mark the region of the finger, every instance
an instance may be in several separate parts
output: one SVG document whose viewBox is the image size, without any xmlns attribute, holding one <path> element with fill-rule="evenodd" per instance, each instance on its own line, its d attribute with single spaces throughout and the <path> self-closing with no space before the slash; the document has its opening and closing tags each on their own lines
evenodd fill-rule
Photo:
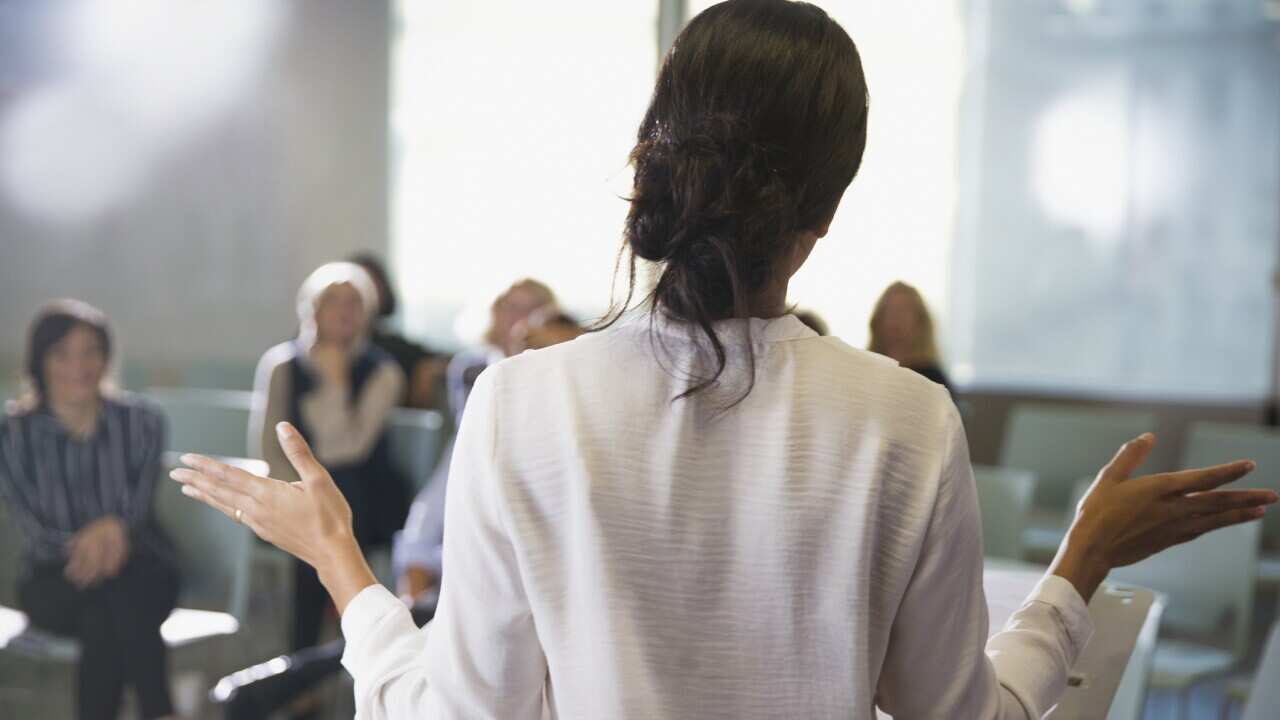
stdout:
<svg viewBox="0 0 1280 720">
<path fill-rule="evenodd" d="M 1205 468 L 1192 469 L 1150 476 L 1149 480 L 1160 483 L 1165 494 L 1184 494 L 1211 490 L 1239 479 L 1256 469 L 1256 464 L 1248 459 Z"/>
<path fill-rule="evenodd" d="M 90 581 L 92 576 L 91 567 L 91 561 L 87 552 L 81 550 L 68 564 L 65 570 L 64 574 L 72 583 L 81 588 L 85 587 Z"/>
<path fill-rule="evenodd" d="M 255 496 L 243 491 L 240 486 L 226 483 L 203 472 L 184 468 L 178 468 L 170 471 L 170 477 L 185 486 L 196 487 L 203 494 L 213 498 L 229 507 L 246 509 L 252 504 L 257 502 Z"/>
<path fill-rule="evenodd" d="M 237 520 L 236 511 L 240 508 L 240 516 L 239 520 L 243 520 L 246 513 L 243 509 L 223 499 L 203 491 L 198 485 L 183 485 L 181 490 L 184 495 L 205 504 L 222 513 L 233 520 Z"/>
<path fill-rule="evenodd" d="M 1116 482 L 1128 479 L 1146 459 L 1155 443 L 1155 436 L 1151 433 L 1145 433 L 1124 444 L 1113 458 L 1100 472 L 1102 478 L 1109 481 Z"/>
<path fill-rule="evenodd" d="M 78 584 L 78 579 L 83 573 L 81 566 L 83 562 L 78 555 L 73 555 L 64 568 L 64 577 L 73 582 Z"/>
<path fill-rule="evenodd" d="M 1264 516 L 1265 510 L 1261 507 L 1251 507 L 1195 517 L 1182 521 L 1179 526 L 1175 544 L 1190 541 L 1208 532 L 1219 529 L 1260 519 Z"/>
<path fill-rule="evenodd" d="M 233 521 L 239 522 L 247 526 L 256 534 L 264 540 L 271 541 L 264 533 L 262 528 L 258 521 L 256 514 L 252 514 L 247 510 L 241 509 L 239 518 L 237 518 L 236 507 L 225 503 L 201 491 L 196 485 L 183 485 L 182 490 L 183 494 L 193 499 L 203 503 L 223 514 Z"/>
<path fill-rule="evenodd" d="M 78 588 L 83 589 L 87 584 L 87 574 L 82 568 L 69 565 L 64 570 L 64 577 L 72 584 Z"/>
<path fill-rule="evenodd" d="M 189 453 L 181 456 L 180 461 L 191 468 L 222 485 L 239 493 L 253 497 L 259 496 L 268 486 L 272 481 L 268 478 L 264 478 L 227 464 L 199 454 Z"/>
<path fill-rule="evenodd" d="M 256 519 L 260 506 L 255 499 L 229 493 L 219 485 L 198 482 L 182 485 L 182 491 L 184 495 L 204 503 L 225 515 L 233 521 L 244 523 L 261 536 Z"/>
<path fill-rule="evenodd" d="M 1219 490 L 1196 493 L 1180 497 L 1175 502 L 1175 515 L 1179 517 L 1190 517 L 1217 513 L 1229 510 L 1264 506 L 1276 503 L 1279 496 L 1272 490 Z"/>
<path fill-rule="evenodd" d="M 280 422 L 276 427 L 278 439 L 288 459 L 302 480 L 314 480 L 327 476 L 327 472 L 315 458 L 308 444 L 298 431 L 289 422 Z"/>
</svg>

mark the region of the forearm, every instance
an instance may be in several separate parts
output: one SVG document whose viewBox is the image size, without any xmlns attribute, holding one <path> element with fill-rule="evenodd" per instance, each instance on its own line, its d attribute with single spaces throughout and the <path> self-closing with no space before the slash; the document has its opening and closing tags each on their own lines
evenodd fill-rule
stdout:
<svg viewBox="0 0 1280 720">
<path fill-rule="evenodd" d="M 330 595 L 340 615 L 344 612 L 351 600 L 365 588 L 378 583 L 354 538 L 349 536 L 333 543 L 333 551 L 326 554 L 327 561 L 316 568 L 320 580 Z"/>
</svg>

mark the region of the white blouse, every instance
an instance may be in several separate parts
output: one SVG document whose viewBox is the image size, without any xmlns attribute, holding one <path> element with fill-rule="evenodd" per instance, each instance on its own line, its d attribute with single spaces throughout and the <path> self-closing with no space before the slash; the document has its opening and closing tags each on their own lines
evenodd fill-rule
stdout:
<svg viewBox="0 0 1280 720">
<path fill-rule="evenodd" d="M 706 353 L 679 325 L 638 320 L 549 349 L 524 353 L 485 371 L 472 394 L 455 447 L 447 502 L 444 553 L 448 571 L 435 620 L 419 631 L 404 606 L 384 587 L 368 587 L 350 603 L 341 621 L 347 644 L 343 662 L 354 677 L 360 718 L 583 718 L 874 718 L 876 706 L 897 718 L 1036 718 L 1049 710 L 1064 689 L 1069 668 L 1093 631 L 1086 606 L 1069 582 L 1047 577 L 1003 630 L 988 641 L 980 521 L 965 437 L 955 406 L 944 389 L 886 359 L 816 335 L 793 317 L 719 322 L 721 332 L 754 337 L 755 388 L 730 409 L 748 381 L 746 360 L 736 362 L 713 391 L 675 401 Z"/>
</svg>

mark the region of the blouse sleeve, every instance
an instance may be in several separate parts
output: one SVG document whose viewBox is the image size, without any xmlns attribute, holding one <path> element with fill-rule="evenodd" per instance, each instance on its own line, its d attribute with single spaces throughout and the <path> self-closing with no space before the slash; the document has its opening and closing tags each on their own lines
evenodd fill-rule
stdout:
<svg viewBox="0 0 1280 720">
<path fill-rule="evenodd" d="M 54 527 L 42 517 L 35 486 L 24 470 L 23 453 L 24 442 L 21 422 L 13 418 L 4 418 L 0 423 L 0 498 L 5 504 L 11 517 L 16 521 L 28 543 L 29 548 L 44 558 L 61 556 L 66 542 L 73 534 Z"/>
<path fill-rule="evenodd" d="M 347 643 L 343 663 L 355 678 L 357 715 L 366 720 L 409 717 L 457 717 L 511 720 L 536 720 L 541 717 L 547 666 L 521 579 L 500 491 L 502 480 L 496 458 L 498 423 L 493 402 L 494 369 L 484 372 L 475 387 L 457 439 L 446 503 L 444 562 L 450 568 L 433 621 L 416 633 L 409 612 L 384 587 L 368 587 L 350 603 L 341 620 Z"/>
<path fill-rule="evenodd" d="M 136 474 L 131 483 L 125 483 L 128 490 L 124 505 L 124 520 L 130 529 L 135 529 L 151 517 L 155 487 L 162 472 L 163 455 L 166 444 L 166 423 L 164 415 L 158 411 L 143 407 L 134 407 L 129 409 L 137 417 L 132 425 L 137 429 L 136 437 L 131 439 L 135 446 L 131 450 L 137 454 Z"/>
<path fill-rule="evenodd" d="M 373 374 L 363 387 L 353 406 L 347 387 L 322 383 L 301 400 L 300 409 L 312 434 L 312 446 L 318 460 L 325 465 L 343 465 L 361 461 L 372 451 L 382 433 L 390 413 L 402 396 L 405 382 L 403 373 L 394 362 L 384 362 Z"/>
<path fill-rule="evenodd" d="M 1002 630 L 988 641 L 988 618 L 983 586 L 981 523 L 967 445 L 957 411 L 949 406 L 949 434 L 939 490 L 919 561 L 894 621 L 878 687 L 877 706 L 901 720 L 963 717 L 978 720 L 1019 720 L 1039 718 L 1057 702 L 1065 688 L 1069 670 L 1093 631 L 1085 602 L 1070 583 L 1056 576 L 1046 576 Z"/>
</svg>

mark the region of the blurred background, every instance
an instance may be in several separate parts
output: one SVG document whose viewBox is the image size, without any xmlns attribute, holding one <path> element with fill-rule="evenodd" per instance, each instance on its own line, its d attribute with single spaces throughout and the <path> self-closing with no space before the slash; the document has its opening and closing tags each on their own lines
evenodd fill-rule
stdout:
<svg viewBox="0 0 1280 720">
<path fill-rule="evenodd" d="M 185 407 L 202 397 L 215 405 L 235 396 L 172 395 L 186 390 L 249 392 L 263 351 L 298 331 L 294 298 L 304 278 L 321 264 L 367 251 L 385 260 L 400 302 L 389 326 L 442 357 L 481 342 L 496 295 L 525 276 L 549 285 L 567 315 L 587 323 L 608 308 L 630 180 L 627 157 L 663 51 L 703 0 L 416 2 L 412 0 L 228 0 L 175 3 L 158 0 L 0 0 L 0 389 L 17 395 L 27 328 L 38 308 L 53 297 L 78 297 L 104 310 L 111 320 L 118 384 Z M 900 279 L 919 289 L 933 316 L 941 357 L 963 412 L 975 463 L 1053 473 L 1016 460 L 1019 412 L 1048 408 L 1088 429 L 1122 413 L 1161 438 L 1149 466 L 1164 470 L 1187 459 L 1201 426 L 1256 429 L 1266 450 L 1280 379 L 1277 251 L 1280 247 L 1280 0 L 942 0 L 926 3 L 817 0 L 848 31 L 862 51 L 872 107 L 866 159 L 826 239 L 791 285 L 791 301 L 818 314 L 847 344 L 866 347 L 871 310 L 886 287 Z M 1208 718 L 1242 709 L 1223 671 L 1203 687 L 1155 692 L 1140 705 L 1150 718 L 1184 706 Z M 1254 571 L 1245 644 L 1230 639 L 1232 671 L 1255 668 L 1275 594 Z M 268 631 L 229 647 L 215 666 L 185 681 L 200 698 L 220 673 L 280 653 L 280 638 Z M 443 451 L 452 421 L 443 391 L 418 409 L 438 413 L 428 465 Z M 42 686 L 0 679 L 16 699 L 43 707 Z M 1041 520 L 1067 502 L 1036 491 Z M 182 427 L 169 409 L 175 437 L 203 437 L 204 426 Z M 215 713 L 201 698 L 189 712 Z M 235 446 L 205 451 L 249 455 Z"/>
</svg>

